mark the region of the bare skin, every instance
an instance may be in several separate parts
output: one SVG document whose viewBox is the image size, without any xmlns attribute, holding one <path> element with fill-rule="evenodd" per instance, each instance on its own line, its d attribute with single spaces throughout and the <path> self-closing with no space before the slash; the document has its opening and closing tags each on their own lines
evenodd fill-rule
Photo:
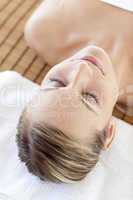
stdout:
<svg viewBox="0 0 133 200">
<path fill-rule="evenodd" d="M 102 48 L 107 52 L 109 56 L 115 71 L 119 87 L 119 95 L 117 100 L 117 104 L 121 105 L 125 112 L 131 116 L 133 116 L 133 52 L 132 48 L 133 42 L 133 13 L 117 8 L 96 0 L 71 0 L 73 1 L 59 0 L 54 1 L 48 0 L 43 2 L 33 15 L 28 22 L 26 26 L 25 33 L 26 38 L 30 46 L 36 50 L 42 58 L 46 61 L 51 65 L 54 65 L 78 52 L 81 49 L 89 45 L 94 45 L 98 46 Z"/>
</svg>

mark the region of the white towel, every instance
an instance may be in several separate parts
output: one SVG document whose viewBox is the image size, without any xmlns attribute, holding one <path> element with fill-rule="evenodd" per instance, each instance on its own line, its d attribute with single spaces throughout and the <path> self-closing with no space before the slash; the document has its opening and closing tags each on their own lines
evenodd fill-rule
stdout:
<svg viewBox="0 0 133 200">
<path fill-rule="evenodd" d="M 132 11 L 133 13 L 133 0 L 101 0 L 101 1 L 112 5 L 123 9 L 128 11 Z"/>
<path fill-rule="evenodd" d="M 39 178 L 29 173 L 27 169 L 17 156 L 18 152 L 17 146 L 15 140 L 17 123 L 22 110 L 25 105 L 36 92 L 39 88 L 39 86 L 24 78 L 15 72 L 8 72 L 0 72 L 0 200 L 113 200 L 133 200 L 133 127 L 127 123 L 115 118 L 117 125 L 117 134 L 110 149 L 106 152 L 102 152 L 100 160 L 90 174 L 82 181 L 78 182 L 75 184 L 59 184 L 48 182 L 43 182 L 39 180 Z"/>
</svg>

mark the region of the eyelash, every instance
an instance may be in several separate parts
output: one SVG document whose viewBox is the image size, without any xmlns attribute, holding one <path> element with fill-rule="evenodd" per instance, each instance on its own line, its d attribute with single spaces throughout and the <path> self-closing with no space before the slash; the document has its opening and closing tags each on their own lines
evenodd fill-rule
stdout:
<svg viewBox="0 0 133 200">
<path fill-rule="evenodd" d="M 89 92 L 88 93 L 84 93 L 83 96 L 85 99 L 86 101 L 86 95 L 88 98 L 88 96 L 93 98 L 95 101 L 95 103 L 99 103 L 98 97 L 94 94 Z"/>
<path fill-rule="evenodd" d="M 93 93 L 88 92 L 87 94 L 87 92 L 81 95 L 84 97 L 89 95 L 89 97 L 91 97 L 96 101 L 94 102 L 99 103 L 98 97 Z M 52 82 L 54 82 L 59 83 L 61 87 L 65 87 L 66 86 L 61 80 L 54 78 L 53 78 L 48 79 Z"/>
<path fill-rule="evenodd" d="M 61 80 L 54 78 L 52 78 L 48 79 L 52 82 L 55 82 L 60 84 L 62 86 L 60 87 L 65 87 L 66 86 Z"/>
</svg>

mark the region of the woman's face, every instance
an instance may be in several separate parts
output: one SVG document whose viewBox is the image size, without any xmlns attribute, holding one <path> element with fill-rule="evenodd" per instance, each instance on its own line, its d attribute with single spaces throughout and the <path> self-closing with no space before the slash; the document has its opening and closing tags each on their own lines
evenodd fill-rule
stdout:
<svg viewBox="0 0 133 200">
<path fill-rule="evenodd" d="M 107 124 L 111 118 L 113 109 L 118 97 L 118 85 L 113 67 L 111 63 L 110 59 L 104 50 L 96 46 L 88 46 L 80 51 L 76 54 L 70 58 L 54 66 L 47 74 L 42 82 L 40 91 L 34 98 L 28 107 L 28 111 L 30 118 L 33 122 L 36 121 L 42 121 L 61 130 L 66 134 L 69 134 L 81 140 L 85 141 L 92 136 L 91 134 L 95 131 L 101 131 Z M 97 59 L 97 63 L 91 58 L 94 57 Z"/>
</svg>

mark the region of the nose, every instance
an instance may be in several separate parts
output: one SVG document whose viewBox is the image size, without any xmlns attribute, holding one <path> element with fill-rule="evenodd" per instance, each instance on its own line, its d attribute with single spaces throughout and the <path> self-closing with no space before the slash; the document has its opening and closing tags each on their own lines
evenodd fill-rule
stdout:
<svg viewBox="0 0 133 200">
<path fill-rule="evenodd" d="M 86 61 L 78 61 L 75 65 L 70 77 L 71 77 L 70 86 L 71 88 L 78 89 L 79 91 L 88 84 L 88 82 L 92 79 L 93 73 L 93 69 L 92 71 L 91 65 L 90 67 Z"/>
</svg>

